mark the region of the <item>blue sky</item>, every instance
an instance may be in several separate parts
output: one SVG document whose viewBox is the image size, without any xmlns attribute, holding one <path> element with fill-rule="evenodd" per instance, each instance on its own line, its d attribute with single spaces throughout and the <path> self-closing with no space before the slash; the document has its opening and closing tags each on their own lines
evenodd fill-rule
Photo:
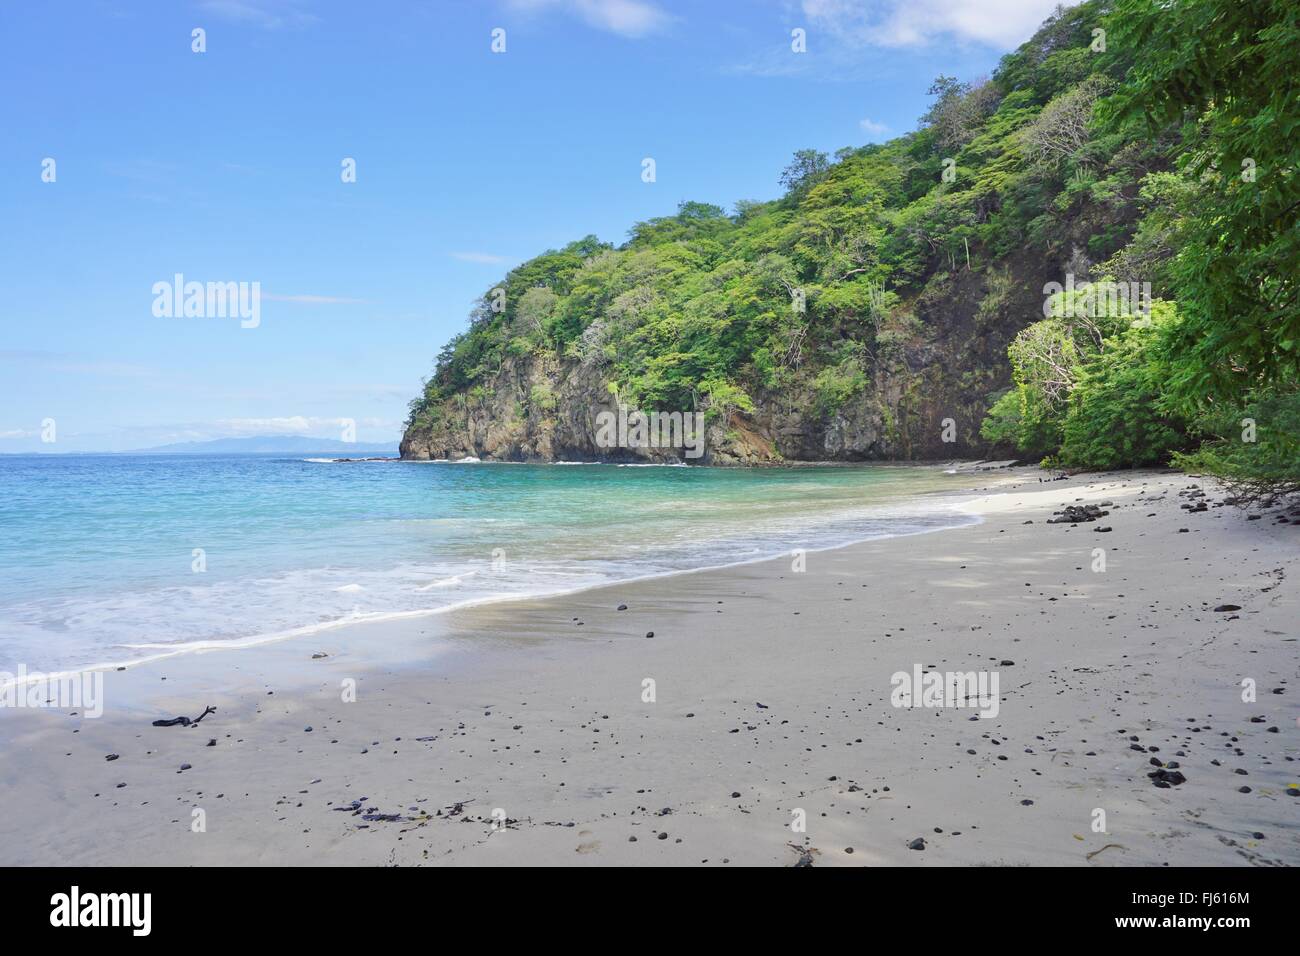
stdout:
<svg viewBox="0 0 1300 956">
<path fill-rule="evenodd" d="M 409 401 L 443 343 L 464 327 L 470 305 L 518 261 L 587 234 L 622 243 L 634 221 L 672 213 L 681 199 L 718 203 L 776 197 L 780 171 L 796 148 L 838 149 L 913 130 L 935 75 L 984 76 L 1052 10 L 1052 0 L 730 0 L 499 0 L 367 3 L 296 0 L 48 0 L 38 3 L 0 0 L 0 130 L 0 251 L 6 296 L 0 327 L 0 452 L 114 450 L 229 436 L 294 433 L 337 438 L 350 418 L 360 441 L 396 440 Z M 237 318 L 155 318 L 152 286 L 177 274 L 202 282 L 260 282 L 260 325 L 242 329 Z M 794 28 L 806 30 L 807 53 L 790 50 Z M 640 179 L 645 156 L 656 160 L 657 182 Z M 341 182 L 341 162 L 356 161 L 356 183 Z M 490 51 L 495 28 L 505 29 L 506 52 Z M 195 27 L 206 32 L 206 53 L 191 51 Z M 40 441 L 46 419 L 55 420 L 55 443 Z M 46 158 L 54 160 L 54 182 L 41 179 Z"/>
</svg>

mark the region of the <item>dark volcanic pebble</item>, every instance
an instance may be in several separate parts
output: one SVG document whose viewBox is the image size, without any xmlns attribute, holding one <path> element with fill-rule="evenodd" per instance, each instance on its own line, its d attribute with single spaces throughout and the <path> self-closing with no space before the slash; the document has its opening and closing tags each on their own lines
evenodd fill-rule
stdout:
<svg viewBox="0 0 1300 956">
<path fill-rule="evenodd" d="M 1094 521 L 1101 517 L 1108 515 L 1109 511 L 1102 510 L 1099 506 L 1093 505 L 1077 506 L 1071 505 L 1054 514 L 1061 516 L 1048 519 L 1046 523 L 1078 523 Z"/>
<path fill-rule="evenodd" d="M 1148 777 L 1152 779 L 1155 786 L 1159 788 L 1168 788 L 1180 785 L 1186 781 L 1185 777 L 1181 772 L 1174 770 L 1160 769 L 1148 774 Z"/>
</svg>

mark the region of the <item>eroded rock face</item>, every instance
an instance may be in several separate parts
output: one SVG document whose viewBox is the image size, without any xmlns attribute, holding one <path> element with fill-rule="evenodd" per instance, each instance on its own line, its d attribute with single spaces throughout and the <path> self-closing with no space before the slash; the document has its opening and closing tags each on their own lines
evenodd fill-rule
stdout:
<svg viewBox="0 0 1300 956">
<path fill-rule="evenodd" d="M 604 448 L 596 444 L 601 412 L 617 415 L 619 407 L 602 376 L 579 366 L 547 368 L 545 363 L 534 360 L 504 364 L 488 396 L 456 398 L 435 426 L 408 429 L 400 446 L 403 458 L 428 460 L 474 458 L 508 461 L 606 461 L 651 463 L 758 464 L 786 461 L 854 461 L 974 456 L 983 452 L 983 445 L 971 442 L 985 407 L 967 408 L 956 403 L 951 413 L 918 402 L 900 387 L 872 391 L 849 401 L 829 415 L 817 415 L 813 395 L 758 395 L 752 415 L 733 412 L 724 421 L 720 416 L 706 422 L 703 456 L 691 460 L 681 448 Z M 941 441 L 944 417 L 954 418 L 955 443 Z M 530 398 L 538 385 L 547 388 L 551 399 L 544 406 Z"/>
<path fill-rule="evenodd" d="M 717 465 L 812 461 L 924 460 L 1015 455 L 1011 449 L 990 447 L 979 435 L 979 425 L 990 404 L 990 395 L 1011 382 L 1006 347 L 1020 329 L 1041 317 L 1042 297 L 1036 292 L 1053 273 L 1048 264 L 1025 259 L 1008 263 L 995 309 L 981 304 L 990 293 L 981 273 L 958 271 L 906 305 L 913 320 L 887 349 L 879 345 L 871 359 L 869 387 L 834 409 L 820 407 L 812 384 L 815 355 L 796 388 L 752 393 L 755 412 L 709 416 L 703 456 L 690 462 Z M 618 404 L 603 366 L 574 359 L 534 356 L 507 359 L 488 383 L 447 401 L 436 424 L 408 429 L 401 444 L 402 456 L 413 459 L 456 459 L 468 457 L 508 461 L 599 461 L 669 463 L 685 460 L 681 449 L 603 448 L 596 443 L 599 412 L 617 412 Z"/>
</svg>

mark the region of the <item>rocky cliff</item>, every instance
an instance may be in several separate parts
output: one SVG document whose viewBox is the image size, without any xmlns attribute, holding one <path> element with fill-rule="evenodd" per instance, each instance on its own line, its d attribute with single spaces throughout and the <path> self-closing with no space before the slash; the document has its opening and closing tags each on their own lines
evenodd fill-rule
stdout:
<svg viewBox="0 0 1300 956">
<path fill-rule="evenodd" d="M 1124 250 L 1136 229 L 1139 182 L 1161 164 L 1151 151 L 1090 140 L 1091 109 L 1125 64 L 1090 53 L 1091 32 L 1104 5 L 1094 2 L 1054 14 L 1033 39 L 1005 59 L 992 79 L 971 84 L 940 77 L 934 104 L 918 131 L 885 144 L 842 150 L 835 157 L 801 149 L 781 177 L 788 192 L 775 202 L 739 202 L 732 214 L 705 203 L 681 203 L 677 214 L 637 224 L 618 248 L 590 237 L 524 262 L 484 295 L 467 331 L 448 344 L 412 410 L 401 448 L 406 458 L 530 461 L 678 461 L 682 449 L 606 446 L 598 440 L 599 416 L 623 406 L 648 412 L 703 412 L 708 429 L 701 464 L 753 464 L 786 461 L 930 460 L 1010 453 L 981 439 L 979 423 L 1011 375 L 1006 348 L 1020 330 L 1043 317 L 1044 285 L 1103 273 L 1125 280 L 1150 249 Z M 1060 144 L 1069 144 L 1072 168 L 1062 163 Z"/>
<path fill-rule="evenodd" d="M 878 350 L 867 372 L 871 385 L 832 411 L 821 411 L 815 389 L 806 382 L 791 391 L 757 390 L 752 412 L 734 409 L 707 417 L 703 456 L 694 463 L 715 465 L 807 461 L 925 460 L 986 456 L 999 451 L 980 438 L 978 429 L 991 395 L 1010 382 L 1005 349 L 1018 330 L 1041 316 L 1042 295 L 1032 293 L 1060 271 L 1043 266 L 1039 274 L 1001 280 L 1000 286 L 1019 291 L 1013 298 L 1002 292 L 995 321 L 982 317 L 980 306 L 991 298 L 983 275 L 962 271 L 915 303 L 910 335 L 887 350 Z M 507 357 L 474 396 L 462 392 L 447 403 L 438 421 L 407 429 L 401 444 L 402 457 L 416 460 L 473 458 L 507 461 L 577 461 L 674 462 L 686 460 L 681 450 L 645 448 L 601 448 L 596 441 L 600 412 L 617 413 L 618 403 L 604 364 L 552 356 Z"/>
</svg>

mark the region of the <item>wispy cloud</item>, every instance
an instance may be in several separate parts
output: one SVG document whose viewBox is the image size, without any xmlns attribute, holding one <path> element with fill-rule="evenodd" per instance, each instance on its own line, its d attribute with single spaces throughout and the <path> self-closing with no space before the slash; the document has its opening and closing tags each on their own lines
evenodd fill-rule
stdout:
<svg viewBox="0 0 1300 956">
<path fill-rule="evenodd" d="M 302 435 L 314 437 L 339 437 L 344 428 L 393 430 L 401 427 L 398 421 L 375 417 L 326 417 L 295 415 L 293 416 L 234 418 L 220 419 L 210 423 L 190 423 L 186 428 L 190 433 L 203 436 L 201 440 L 216 438 L 286 435 Z"/>
<path fill-rule="evenodd" d="M 942 36 L 1004 49 L 1012 47 L 1027 39 L 1058 4 L 1059 0 L 890 0 L 869 4 L 854 0 L 801 0 L 802 13 L 808 18 L 810 30 L 819 29 L 842 41 L 885 47 L 921 47 Z"/>
<path fill-rule="evenodd" d="M 305 9 L 306 4 L 299 0 L 202 0 L 198 7 L 203 11 L 224 20 L 251 24 L 266 29 L 302 27 L 318 22 L 319 18 Z"/>
<path fill-rule="evenodd" d="M 515 11 L 534 12 L 557 10 L 578 18 L 593 28 L 630 38 L 640 38 L 663 31 L 675 18 L 648 0 L 508 0 L 507 6 Z"/>
<path fill-rule="evenodd" d="M 870 138 L 879 138 L 884 136 L 889 133 L 889 127 L 885 124 L 874 121 L 869 118 L 864 118 L 859 121 L 859 125 L 862 130 L 867 133 Z"/>
<path fill-rule="evenodd" d="M 297 415 L 291 416 L 256 418 L 234 418 L 217 420 L 213 425 L 217 431 L 222 433 L 222 437 L 276 434 L 306 434 L 326 428 L 337 430 L 347 424 L 347 418 L 325 418 Z"/>
<path fill-rule="evenodd" d="M 473 251 L 457 251 L 450 253 L 451 257 L 459 261 L 480 264 L 499 264 L 506 261 L 505 257 L 489 253 Z"/>
<path fill-rule="evenodd" d="M 878 77 L 882 58 L 873 55 L 871 49 L 916 50 L 946 41 L 949 45 L 980 45 L 1008 51 L 1030 37 L 1046 17 L 1054 10 L 1060 0 L 872 0 L 786 0 L 789 26 L 806 30 L 806 53 L 794 52 L 789 34 L 778 35 L 762 48 L 750 50 L 742 60 L 725 63 L 718 68 L 723 74 L 770 78 L 798 77 L 825 82 L 855 82 Z"/>
</svg>

